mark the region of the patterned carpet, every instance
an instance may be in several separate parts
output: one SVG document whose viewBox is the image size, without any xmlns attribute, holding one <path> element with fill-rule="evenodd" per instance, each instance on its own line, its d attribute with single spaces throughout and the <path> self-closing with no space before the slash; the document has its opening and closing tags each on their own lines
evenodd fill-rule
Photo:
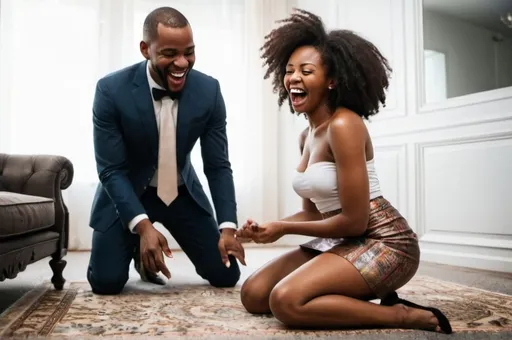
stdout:
<svg viewBox="0 0 512 340">
<path fill-rule="evenodd" d="M 271 316 L 254 316 L 246 313 L 240 302 L 239 287 L 232 289 L 218 289 L 207 286 L 172 286 L 129 289 L 121 296 L 99 296 L 92 294 L 87 282 L 72 282 L 59 292 L 54 290 L 46 283 L 28 293 L 0 316 L 0 338 L 45 336 L 66 337 L 117 336 L 128 337 L 163 336 L 167 337 L 183 335 L 190 336 L 262 336 L 282 337 L 311 335 L 315 337 L 336 335 L 393 333 L 416 332 L 413 330 L 397 330 L 393 329 L 377 330 L 315 331 L 286 329 Z M 398 292 L 401 297 L 420 304 L 438 307 L 450 318 L 454 332 L 497 332 L 512 331 L 512 296 L 504 295 L 459 285 L 419 275 Z"/>
</svg>

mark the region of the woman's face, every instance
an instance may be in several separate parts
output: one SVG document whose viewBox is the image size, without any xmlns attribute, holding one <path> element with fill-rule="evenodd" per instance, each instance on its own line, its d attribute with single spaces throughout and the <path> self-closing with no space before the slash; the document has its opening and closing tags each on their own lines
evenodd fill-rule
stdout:
<svg viewBox="0 0 512 340">
<path fill-rule="evenodd" d="M 290 57 L 287 65 L 284 80 L 284 85 L 288 93 L 295 111 L 303 113 L 312 113 L 321 105 L 325 102 L 329 89 L 330 83 L 326 77 L 326 70 L 323 64 L 321 56 L 317 49 L 311 46 L 304 46 L 296 49 Z"/>
</svg>

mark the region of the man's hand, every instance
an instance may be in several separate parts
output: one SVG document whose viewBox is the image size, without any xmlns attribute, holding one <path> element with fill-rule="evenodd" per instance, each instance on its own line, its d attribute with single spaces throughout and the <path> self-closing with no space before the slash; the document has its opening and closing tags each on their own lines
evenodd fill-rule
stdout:
<svg viewBox="0 0 512 340">
<path fill-rule="evenodd" d="M 245 260 L 245 252 L 243 247 L 240 243 L 235 237 L 235 229 L 226 228 L 226 229 L 221 230 L 221 235 L 218 243 L 218 247 L 221 255 L 222 261 L 228 269 L 230 267 L 230 263 L 228 255 L 232 255 L 239 260 L 241 264 L 246 265 Z"/>
<path fill-rule="evenodd" d="M 152 224 L 148 219 L 144 219 L 136 225 L 135 229 L 140 237 L 140 254 L 143 265 L 147 270 L 155 274 L 160 271 L 170 280 L 171 275 L 165 264 L 163 253 L 165 253 L 167 257 L 172 257 L 172 254 L 169 248 L 166 240 L 164 236 L 154 228 Z"/>
<path fill-rule="evenodd" d="M 276 241 L 285 235 L 282 225 L 279 221 L 271 222 L 260 225 L 254 221 L 250 219 L 248 219 L 241 229 L 236 233 L 237 237 L 244 238 L 248 238 L 252 239 L 256 243 L 272 243 Z"/>
</svg>

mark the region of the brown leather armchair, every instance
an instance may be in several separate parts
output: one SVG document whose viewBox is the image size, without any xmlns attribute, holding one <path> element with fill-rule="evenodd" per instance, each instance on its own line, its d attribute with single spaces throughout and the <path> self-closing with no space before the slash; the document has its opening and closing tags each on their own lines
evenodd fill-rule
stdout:
<svg viewBox="0 0 512 340">
<path fill-rule="evenodd" d="M 74 172 L 72 163 L 66 157 L 50 155 L 12 155 L 0 153 L 0 281 L 7 279 L 14 279 L 18 273 L 24 271 L 28 265 L 51 255 L 50 266 L 54 274 L 51 280 L 56 290 L 62 290 L 65 280 L 62 275 L 66 262 L 63 258 L 67 254 L 68 241 L 69 219 L 68 211 L 62 197 L 62 190 L 67 189 L 72 183 Z"/>
</svg>

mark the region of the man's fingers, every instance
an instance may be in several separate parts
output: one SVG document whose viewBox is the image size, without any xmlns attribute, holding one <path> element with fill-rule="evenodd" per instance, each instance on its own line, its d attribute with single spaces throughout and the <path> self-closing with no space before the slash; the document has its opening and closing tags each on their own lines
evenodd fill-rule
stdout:
<svg viewBox="0 0 512 340">
<path fill-rule="evenodd" d="M 237 231 L 237 237 L 244 238 L 252 238 L 252 236 L 253 232 L 249 229 L 241 229 L 243 230 L 239 230 L 239 234 Z"/>
<path fill-rule="evenodd" d="M 157 273 L 158 271 L 157 266 L 156 268 L 154 257 L 152 253 L 150 252 L 149 251 L 146 255 L 147 259 L 147 264 L 148 264 L 146 268 L 149 272 L 153 273 Z"/>
<path fill-rule="evenodd" d="M 243 253 L 237 250 L 233 250 L 229 253 L 239 260 L 242 265 L 246 266 L 245 257 Z"/>
<path fill-rule="evenodd" d="M 148 270 L 148 271 L 150 270 L 149 257 L 148 258 L 147 254 L 141 254 L 141 259 L 144 269 L 144 270 Z"/>
<path fill-rule="evenodd" d="M 249 243 L 253 241 L 251 238 L 247 237 L 237 237 L 237 240 L 241 243 Z"/>
<path fill-rule="evenodd" d="M 156 272 L 161 271 L 163 275 L 169 279 L 170 279 L 171 275 L 166 265 L 165 266 L 165 262 L 162 251 L 156 251 L 152 254 L 154 255 L 155 263 L 157 270 Z"/>
<path fill-rule="evenodd" d="M 164 258 L 161 254 L 160 257 L 156 262 L 157 265 L 159 270 L 160 270 L 168 280 L 171 278 L 171 273 L 165 264 Z"/>
<path fill-rule="evenodd" d="M 170 272 L 165 263 L 163 260 L 163 258 L 162 256 L 162 261 L 158 260 L 157 263 L 158 268 L 167 279 L 170 279 L 171 277 L 171 276 Z"/>
<path fill-rule="evenodd" d="M 244 266 L 246 265 L 245 258 L 245 250 L 243 246 L 241 245 L 239 241 L 235 241 L 235 243 L 233 243 L 229 244 L 227 252 L 229 256 L 230 255 L 231 255 L 238 259 Z"/>
<path fill-rule="evenodd" d="M 248 230 L 244 228 L 243 228 L 236 231 L 235 236 L 238 241 L 242 243 L 249 242 L 251 241 L 251 238 L 246 234 L 248 234 Z"/>
<path fill-rule="evenodd" d="M 169 249 L 167 241 L 165 237 L 161 234 L 160 233 L 159 239 L 160 245 L 163 252 L 167 257 L 172 258 L 173 258 L 171 250 Z"/>
<path fill-rule="evenodd" d="M 160 267 L 160 270 L 164 276 L 168 279 L 172 278 L 171 277 L 171 274 L 169 270 L 166 265 L 162 263 Z"/>
<path fill-rule="evenodd" d="M 228 268 L 230 267 L 230 263 L 228 255 L 224 242 L 220 242 L 222 243 L 219 243 L 219 250 L 221 257 L 221 259 L 225 266 Z"/>
<path fill-rule="evenodd" d="M 237 247 L 237 251 L 240 253 L 240 257 L 237 257 L 240 262 L 245 266 L 246 266 L 245 257 L 245 250 L 243 246 L 239 243 L 238 243 Z"/>
</svg>

